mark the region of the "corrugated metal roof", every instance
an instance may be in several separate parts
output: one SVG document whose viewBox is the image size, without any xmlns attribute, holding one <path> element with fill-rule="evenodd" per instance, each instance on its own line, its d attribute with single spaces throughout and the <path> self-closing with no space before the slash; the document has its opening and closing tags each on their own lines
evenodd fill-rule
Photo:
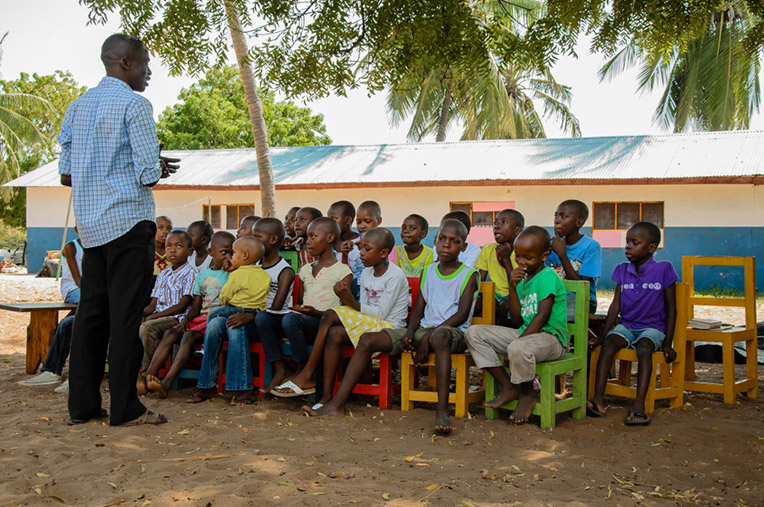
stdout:
<svg viewBox="0 0 764 507">
<path fill-rule="evenodd" d="M 510 140 L 415 144 L 270 148 L 276 185 L 415 183 L 427 182 L 513 180 L 518 181 L 668 179 L 761 176 L 764 172 L 764 131 L 737 131 L 670 135 Z M 170 178 L 161 182 L 161 186 L 255 186 L 259 184 L 255 149 L 168 151 L 166 155 L 182 158 L 181 169 Z M 10 182 L 9 186 L 38 187 L 58 187 L 57 160 Z"/>
</svg>

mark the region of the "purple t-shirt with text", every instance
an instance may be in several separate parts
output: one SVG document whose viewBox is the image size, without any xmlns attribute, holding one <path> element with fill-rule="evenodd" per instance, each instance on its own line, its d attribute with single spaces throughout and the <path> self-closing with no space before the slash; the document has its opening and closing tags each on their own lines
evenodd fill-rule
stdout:
<svg viewBox="0 0 764 507">
<path fill-rule="evenodd" d="M 664 291 L 679 279 L 671 263 L 666 261 L 656 262 L 652 257 L 641 266 L 638 274 L 634 263 L 620 263 L 614 270 L 611 280 L 621 286 L 620 311 L 622 319 L 619 323 L 632 330 L 648 328 L 653 328 L 666 333 L 666 315 Z"/>
</svg>

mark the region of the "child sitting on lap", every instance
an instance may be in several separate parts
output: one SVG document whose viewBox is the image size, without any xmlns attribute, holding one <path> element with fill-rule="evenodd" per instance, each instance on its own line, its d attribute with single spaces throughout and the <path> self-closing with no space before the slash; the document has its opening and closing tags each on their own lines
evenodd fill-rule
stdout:
<svg viewBox="0 0 764 507">
<path fill-rule="evenodd" d="M 334 291 L 334 287 L 341 282 L 349 286 L 352 282 L 352 274 L 348 266 L 338 261 L 334 255 L 333 246 L 341 230 L 335 221 L 325 216 L 313 221 L 308 228 L 307 249 L 318 260 L 301 268 L 299 274 L 301 284 L 299 298 L 293 307 L 294 312 L 287 314 L 282 321 L 282 328 L 291 345 L 293 362 L 297 363 L 299 369 L 304 368 L 308 358 L 307 345 L 315 339 L 322 317 L 327 310 L 341 306 L 341 301 Z M 270 391 L 277 397 L 291 397 L 315 393 L 315 387 L 304 390 L 290 380 Z"/>
<path fill-rule="evenodd" d="M 447 434 L 452 430 L 449 417 L 448 402 L 451 366 L 451 354 L 465 351 L 464 331 L 470 324 L 478 291 L 479 275 L 458 261 L 458 254 L 466 247 L 467 228 L 458 220 L 445 220 L 440 226 L 435 243 L 439 258 L 437 262 L 426 267 L 421 280 L 421 289 L 407 328 L 387 329 L 362 335 L 349 364 L 337 395 L 323 407 L 307 411 L 311 415 L 343 415 L 346 402 L 373 354 L 380 352 L 391 354 L 416 351 L 415 361 L 420 364 L 426 361 L 432 348 L 435 353 L 435 366 L 438 397 L 435 431 Z"/>
<path fill-rule="evenodd" d="M 400 328 L 405 326 L 405 321 L 408 311 L 408 283 L 400 268 L 388 262 L 389 251 L 394 245 L 394 237 L 388 229 L 376 228 L 367 232 L 361 241 L 360 256 L 366 267 L 361 276 L 361 297 L 359 302 L 353 297 L 349 285 L 342 281 L 335 285 L 334 291 L 344 305 L 324 312 L 319 326 L 313 350 L 305 367 L 290 379 L 295 384 L 303 390 L 315 387 L 313 376 L 323 358 L 323 374 L 324 386 L 321 400 L 311 408 L 315 410 L 331 399 L 337 367 L 340 361 L 341 347 L 346 344 L 356 346 L 361 335 L 366 332 L 379 331 L 386 328 Z"/>
<path fill-rule="evenodd" d="M 193 352 L 195 345 L 203 339 L 209 312 L 221 306 L 219 295 L 228 278 L 229 273 L 221 268 L 230 260 L 234 236 L 226 231 L 220 231 L 211 235 L 209 257 L 212 261 L 209 268 L 202 271 L 196 275 L 192 293 L 194 299 L 190 310 L 177 326 L 167 331 L 154 354 L 146 376 L 146 383 L 148 390 L 152 391 L 160 398 L 165 398 L 174 380 L 183 368 Z M 178 352 L 166 377 L 160 381 L 156 376 L 166 361 L 172 351 L 173 345 L 180 342 Z"/>
<path fill-rule="evenodd" d="M 144 347 L 143 369 L 146 371 L 155 352 L 158 342 L 165 332 L 175 327 L 186 314 L 193 299 L 192 294 L 196 271 L 187 261 L 188 256 L 191 245 L 191 237 L 185 231 L 174 231 L 167 236 L 165 248 L 167 260 L 171 263 L 171 267 L 160 272 L 153 289 L 150 303 L 144 310 L 144 321 L 139 328 L 139 335 Z M 139 373 L 137 387 L 140 395 L 146 393 L 145 379 Z"/>
<path fill-rule="evenodd" d="M 425 218 L 417 214 L 412 214 L 405 218 L 401 227 L 400 237 L 404 244 L 394 248 L 390 256 L 390 261 L 401 268 L 406 277 L 420 278 L 425 267 L 433 262 L 433 249 L 422 244 L 422 240 L 427 236 L 429 225 Z"/>
<path fill-rule="evenodd" d="M 236 240 L 233 244 L 233 254 L 231 259 L 224 268 L 230 272 L 228 279 L 220 293 L 219 299 L 223 306 L 211 312 L 210 318 L 227 317 L 235 313 L 245 312 L 254 313 L 265 309 L 270 282 L 270 277 L 264 271 L 261 265 L 257 264 L 263 256 L 264 247 L 261 241 L 253 236 L 245 236 Z"/>
<path fill-rule="evenodd" d="M 515 257 L 519 267 L 511 271 L 509 295 L 509 313 L 512 326 L 519 329 L 489 325 L 471 326 L 466 333 L 466 340 L 477 367 L 485 370 L 495 378 L 500 390 L 494 400 L 484 403 L 486 407 L 497 408 L 510 401 L 519 400 L 509 420 L 520 425 L 528 420 L 539 397 L 533 386 L 535 375 L 536 362 L 561 359 L 570 340 L 566 316 L 566 293 L 562 281 L 553 270 L 543 265 L 549 254 L 550 234 L 539 226 L 530 226 L 521 233 L 514 242 Z M 503 367 L 499 354 L 506 354 L 509 362 L 511 378 Z"/>
<path fill-rule="evenodd" d="M 668 363 L 676 360 L 676 353 L 672 347 L 676 316 L 676 289 L 677 275 L 671 263 L 666 261 L 657 262 L 652 258 L 661 241 L 661 230 L 652 223 L 638 222 L 627 231 L 625 253 L 629 262 L 620 264 L 615 268 L 611 280 L 617 284 L 613 300 L 609 308 L 604 329 L 605 336 L 589 344 L 596 345 L 603 344 L 597 365 L 594 397 L 587 403 L 587 415 L 600 417 L 605 415 L 604 393 L 614 355 L 618 350 L 627 347 L 636 349 L 638 360 L 638 378 L 636 399 L 625 420 L 625 425 L 648 425 L 652 419 L 645 414 L 645 399 L 652 372 L 652 353 L 660 347 Z M 613 327 L 619 314 L 621 318 L 620 323 Z"/>
</svg>

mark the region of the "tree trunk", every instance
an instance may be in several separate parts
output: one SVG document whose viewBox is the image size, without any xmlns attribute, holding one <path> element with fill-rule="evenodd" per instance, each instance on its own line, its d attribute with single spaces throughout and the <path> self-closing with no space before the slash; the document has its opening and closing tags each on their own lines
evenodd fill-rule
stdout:
<svg viewBox="0 0 764 507">
<path fill-rule="evenodd" d="M 436 142 L 441 142 L 445 141 L 447 125 L 449 120 L 449 115 L 452 97 L 451 99 L 450 83 L 447 83 L 445 94 L 440 113 L 438 128 L 436 136 Z"/>
<path fill-rule="evenodd" d="M 269 150 L 266 126 L 264 121 L 262 104 L 257 91 L 257 85 L 251 66 L 247 61 L 248 48 L 246 39 L 233 0 L 225 0 L 225 6 L 228 24 L 245 93 L 253 134 L 259 173 L 259 178 L 261 197 L 261 214 L 265 217 L 276 217 L 274 178 Z"/>
</svg>

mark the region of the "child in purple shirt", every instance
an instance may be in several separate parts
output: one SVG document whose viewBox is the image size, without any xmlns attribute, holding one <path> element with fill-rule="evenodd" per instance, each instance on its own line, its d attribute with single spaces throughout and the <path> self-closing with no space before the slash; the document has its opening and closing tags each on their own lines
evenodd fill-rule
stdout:
<svg viewBox="0 0 764 507">
<path fill-rule="evenodd" d="M 652 257 L 661 240 L 661 230 L 652 223 L 638 222 L 629 229 L 626 236 L 625 255 L 630 262 L 619 264 L 615 269 L 611 279 L 617 284 L 614 297 L 609 309 L 604 329 L 605 336 L 593 341 L 589 345 L 603 345 L 597 366 L 594 397 L 587 403 L 587 415 L 600 417 L 605 415 L 604 402 L 604 392 L 614 356 L 618 350 L 627 347 L 636 349 L 638 360 L 638 378 L 636 399 L 625 420 L 626 425 L 648 425 L 651 420 L 645 413 L 645 397 L 652 373 L 652 353 L 660 347 L 668 363 L 676 360 L 676 353 L 672 347 L 672 342 L 676 317 L 676 301 L 675 282 L 679 279 L 670 261 L 656 262 Z M 613 327 L 619 314 L 621 318 L 620 323 Z"/>
</svg>

